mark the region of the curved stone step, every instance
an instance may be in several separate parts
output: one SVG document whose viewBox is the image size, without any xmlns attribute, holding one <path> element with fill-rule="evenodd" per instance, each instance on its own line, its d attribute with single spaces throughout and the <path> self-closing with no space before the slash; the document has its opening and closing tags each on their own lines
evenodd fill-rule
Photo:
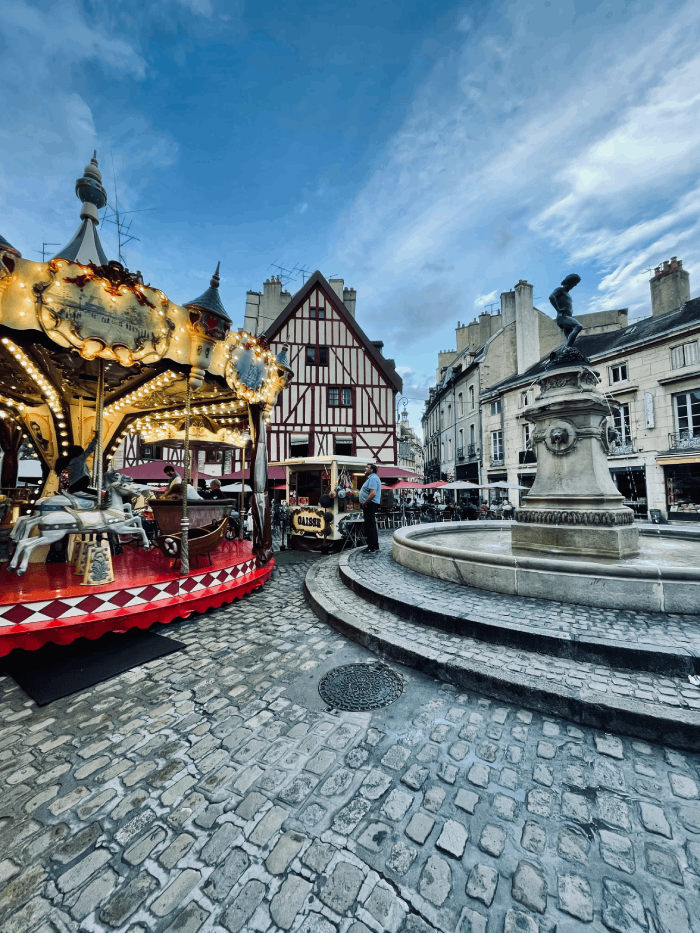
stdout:
<svg viewBox="0 0 700 933">
<path fill-rule="evenodd" d="M 478 589 L 420 574 L 393 562 L 386 546 L 381 554 L 372 557 L 372 570 L 365 574 L 363 551 L 359 550 L 342 553 L 340 561 L 340 574 L 344 584 L 364 599 L 407 620 L 431 626 L 452 634 L 466 635 L 493 644 L 534 651 L 580 662 L 603 663 L 616 667 L 680 677 L 700 672 L 700 619 L 685 614 L 647 613 L 611 609 L 607 610 L 534 598 L 513 596 Z"/>
<path fill-rule="evenodd" d="M 684 749 L 700 750 L 700 690 L 690 686 L 685 678 L 674 679 L 604 667 L 587 662 L 577 662 L 502 645 L 489 645 L 465 635 L 454 635 L 404 619 L 369 602 L 342 584 L 337 556 L 318 562 L 306 573 L 305 596 L 318 617 L 348 637 L 385 658 L 421 670 L 441 680 L 503 701 L 520 703 L 538 711 L 609 731 L 622 733 Z M 370 573 L 371 558 L 367 558 Z"/>
</svg>

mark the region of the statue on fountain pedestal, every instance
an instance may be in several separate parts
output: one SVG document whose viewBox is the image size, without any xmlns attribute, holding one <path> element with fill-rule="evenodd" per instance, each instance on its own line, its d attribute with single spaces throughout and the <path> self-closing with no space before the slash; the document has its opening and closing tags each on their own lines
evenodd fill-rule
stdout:
<svg viewBox="0 0 700 933">
<path fill-rule="evenodd" d="M 569 291 L 581 282 L 581 277 L 574 273 L 566 276 L 559 287 L 555 289 L 549 297 L 550 302 L 557 313 L 556 324 L 563 331 L 567 338 L 563 346 L 550 354 L 550 360 L 559 363 L 569 363 L 588 362 L 578 350 L 574 348 L 575 341 L 583 328 L 582 324 L 573 317 L 573 304 Z"/>
</svg>

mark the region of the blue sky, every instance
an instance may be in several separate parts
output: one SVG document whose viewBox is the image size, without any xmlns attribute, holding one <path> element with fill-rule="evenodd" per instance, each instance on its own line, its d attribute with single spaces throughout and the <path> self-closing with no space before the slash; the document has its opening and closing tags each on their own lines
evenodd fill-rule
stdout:
<svg viewBox="0 0 700 933">
<path fill-rule="evenodd" d="M 235 323 L 241 323 L 247 289 L 260 290 L 274 262 L 340 276 L 358 291 L 357 318 L 372 339 L 382 339 L 404 376 L 406 397 L 419 399 L 433 381 L 437 350 L 453 346 L 455 323 L 470 320 L 522 277 L 533 283 L 542 309 L 552 288 L 571 270 L 584 278 L 573 297 L 580 312 L 629 306 L 632 317 L 649 314 L 648 268 L 676 254 L 690 271 L 692 295 L 698 294 L 700 266 L 700 8 L 696 3 L 546 0 L 508 3 L 279 3 L 164 0 L 156 4 L 5 0 L 0 21 L 0 79 L 4 93 L 0 126 L 0 232 L 30 258 L 43 242 L 67 243 L 79 223 L 73 184 L 96 147 L 110 200 L 113 196 L 112 159 L 121 209 L 136 210 L 133 231 L 141 238 L 124 249 L 128 265 L 180 303 L 200 294 L 219 258 L 222 262 L 222 298 Z M 108 256 L 117 255 L 114 228 L 100 230 Z M 417 401 L 410 408 L 414 424 L 422 406 Z"/>
</svg>

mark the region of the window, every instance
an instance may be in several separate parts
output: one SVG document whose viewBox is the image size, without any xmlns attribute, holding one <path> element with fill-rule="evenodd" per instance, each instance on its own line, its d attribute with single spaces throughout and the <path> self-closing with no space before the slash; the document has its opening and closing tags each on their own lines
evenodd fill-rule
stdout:
<svg viewBox="0 0 700 933">
<path fill-rule="evenodd" d="M 457 404 L 458 416 L 462 416 L 464 414 L 463 395 L 461 392 L 458 395 Z"/>
<path fill-rule="evenodd" d="M 353 402 L 352 389 L 345 387 L 328 387 L 328 403 L 329 407 L 336 407 L 340 406 L 347 407 L 351 407 Z"/>
<path fill-rule="evenodd" d="M 500 398 L 495 400 L 490 403 L 490 415 L 497 415 L 501 414 L 502 410 L 502 404 Z"/>
<path fill-rule="evenodd" d="M 463 431 L 461 428 L 458 433 L 458 448 L 462 449 L 463 447 Z"/>
<path fill-rule="evenodd" d="M 442 443 L 441 444 L 441 461 L 444 461 L 445 457 L 445 446 L 444 442 Z"/>
<path fill-rule="evenodd" d="M 469 430 L 469 444 L 473 447 L 475 444 L 475 425 L 471 423 Z"/>
<path fill-rule="evenodd" d="M 518 407 L 523 408 L 533 403 L 534 399 L 534 390 L 528 388 L 528 390 L 519 394 L 519 400 Z"/>
<path fill-rule="evenodd" d="M 475 406 L 475 392 L 474 387 L 472 384 L 469 388 L 469 410 L 472 411 Z"/>
<path fill-rule="evenodd" d="M 322 346 L 318 347 L 310 346 L 306 346 L 306 365 L 311 365 L 328 366 L 328 348 Z"/>
<path fill-rule="evenodd" d="M 221 463 L 222 459 L 222 451 L 219 449 L 207 449 L 205 452 L 205 463 Z"/>
<path fill-rule="evenodd" d="M 309 456 L 309 434 L 292 434 L 290 438 L 290 457 L 304 457 Z"/>
<path fill-rule="evenodd" d="M 493 461 L 503 461 L 504 457 L 503 438 L 503 434 L 502 430 L 499 430 L 491 432 L 491 453 Z"/>
<path fill-rule="evenodd" d="M 673 396 L 676 431 L 679 435 L 684 435 L 688 437 L 700 436 L 700 390 L 697 390 L 679 394 Z"/>
<path fill-rule="evenodd" d="M 317 307 L 311 306 L 309 310 L 311 318 L 316 318 L 320 320 L 325 319 L 325 307 Z"/>
<path fill-rule="evenodd" d="M 452 422 L 452 406 L 448 404 L 447 415 L 447 424 L 448 426 L 453 423 Z"/>
<path fill-rule="evenodd" d="M 627 381 L 628 377 L 627 370 L 627 363 L 622 363 L 620 364 L 609 367 L 609 376 L 610 384 L 613 384 Z"/>
<path fill-rule="evenodd" d="M 625 403 L 620 405 L 619 409 L 613 412 L 613 416 L 614 424 L 619 436 L 616 442 L 619 445 L 627 445 L 631 442 L 630 419 L 630 413 L 629 404 Z"/>
<path fill-rule="evenodd" d="M 523 436 L 523 450 L 527 450 L 528 448 L 533 429 L 533 425 L 529 423 L 524 423 L 522 428 Z"/>
<path fill-rule="evenodd" d="M 452 440 L 450 437 L 448 440 L 448 460 L 452 461 Z"/>
<path fill-rule="evenodd" d="M 336 435 L 334 441 L 334 451 L 336 455 L 346 455 L 353 456 L 353 439 L 352 435 Z"/>
<path fill-rule="evenodd" d="M 695 341 L 671 349 L 671 365 L 672 369 L 677 369 L 686 366 L 698 364 L 698 343 Z"/>
</svg>

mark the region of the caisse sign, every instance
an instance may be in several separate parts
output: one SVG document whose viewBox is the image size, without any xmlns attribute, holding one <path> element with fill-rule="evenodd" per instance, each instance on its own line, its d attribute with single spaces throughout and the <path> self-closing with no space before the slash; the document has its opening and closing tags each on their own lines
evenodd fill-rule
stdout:
<svg viewBox="0 0 700 933">
<path fill-rule="evenodd" d="M 325 523 L 323 511 L 310 508 L 302 508 L 295 510 L 292 514 L 292 529 L 294 534 L 310 534 L 323 535 Z"/>
</svg>

